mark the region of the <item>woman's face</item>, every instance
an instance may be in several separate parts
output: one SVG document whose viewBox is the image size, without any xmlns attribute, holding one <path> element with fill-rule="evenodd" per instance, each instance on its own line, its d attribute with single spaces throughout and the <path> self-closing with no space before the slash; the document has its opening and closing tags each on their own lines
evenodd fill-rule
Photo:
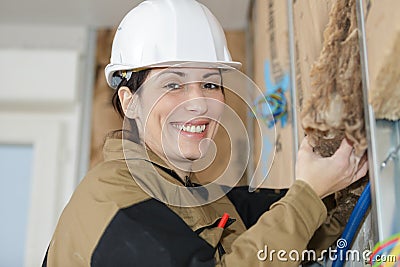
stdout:
<svg viewBox="0 0 400 267">
<path fill-rule="evenodd" d="M 219 120 L 224 108 L 224 95 L 221 87 L 222 79 L 219 69 L 175 68 L 169 69 L 152 69 L 139 94 L 138 99 L 140 114 L 140 126 L 145 144 L 154 152 L 159 155 L 175 162 L 200 159 L 209 148 L 209 140 L 213 138 L 217 130 Z"/>
</svg>

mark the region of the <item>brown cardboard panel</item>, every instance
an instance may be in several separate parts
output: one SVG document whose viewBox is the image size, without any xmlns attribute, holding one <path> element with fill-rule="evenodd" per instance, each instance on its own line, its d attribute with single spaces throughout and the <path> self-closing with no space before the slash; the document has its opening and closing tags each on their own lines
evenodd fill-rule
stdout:
<svg viewBox="0 0 400 267">
<path fill-rule="evenodd" d="M 400 119 L 400 33 L 400 16 L 397 14 L 400 9 L 400 1 L 394 0 L 381 0 L 379 1 L 373 1 L 366 21 L 366 32 L 368 56 L 370 85 L 369 100 L 374 110 L 376 118 L 395 120 Z"/>
<path fill-rule="evenodd" d="M 289 59 L 288 36 L 287 11 L 287 2 L 278 0 L 256 0 L 252 8 L 251 28 L 253 29 L 254 73 L 254 81 L 265 94 L 270 94 L 273 90 L 275 85 L 284 84 L 284 77 L 289 77 Z M 262 185 L 263 187 L 274 188 L 285 188 L 290 186 L 294 178 L 293 147 L 292 126 L 290 122 L 291 118 L 288 118 L 286 125 L 283 128 L 281 121 L 276 122 L 275 149 L 275 153 L 274 160 L 267 179 Z M 258 129 L 255 129 L 254 145 L 255 149 L 255 165 L 259 159 L 260 151 L 261 137 Z M 281 88 L 285 90 L 284 96 L 288 104 L 288 108 L 291 108 L 289 88 Z M 255 179 L 258 181 L 263 178 L 263 173 L 268 166 L 266 164 L 259 173 L 257 171 Z M 266 66 L 269 66 L 270 72 L 266 74 Z"/>
<path fill-rule="evenodd" d="M 323 33 L 328 23 L 330 8 L 331 10 L 332 0 L 317 0 L 299 1 L 299 0 L 294 3 L 293 11 L 294 17 L 294 24 L 296 48 L 296 82 L 300 107 L 302 104 L 303 97 L 307 97 L 307 89 L 311 87 L 310 74 L 311 65 L 318 59 L 322 49 L 323 39 Z"/>
<path fill-rule="evenodd" d="M 104 73 L 104 67 L 108 64 L 111 51 L 111 46 L 115 30 L 113 29 L 102 29 L 97 31 L 96 69 L 96 73 L 93 97 L 92 112 L 91 146 L 90 169 L 98 163 L 103 161 L 102 149 L 106 136 L 110 131 L 117 130 L 122 128 L 122 120 L 114 110 L 111 103 L 111 98 L 114 91 L 107 85 Z"/>
</svg>

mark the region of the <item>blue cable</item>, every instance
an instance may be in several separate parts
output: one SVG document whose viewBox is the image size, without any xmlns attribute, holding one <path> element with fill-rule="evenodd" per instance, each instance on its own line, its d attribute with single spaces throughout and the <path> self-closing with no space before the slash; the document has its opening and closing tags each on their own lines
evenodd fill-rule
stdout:
<svg viewBox="0 0 400 267">
<path fill-rule="evenodd" d="M 349 220 L 343 232 L 341 237 L 342 245 L 339 245 L 339 241 L 338 243 L 337 250 L 335 255 L 335 259 L 333 262 L 332 267 L 341 267 L 344 265 L 346 258 L 346 253 L 349 249 L 352 243 L 356 233 L 371 203 L 370 182 L 368 182 L 361 195 L 355 206 L 353 211 L 350 216 Z"/>
</svg>

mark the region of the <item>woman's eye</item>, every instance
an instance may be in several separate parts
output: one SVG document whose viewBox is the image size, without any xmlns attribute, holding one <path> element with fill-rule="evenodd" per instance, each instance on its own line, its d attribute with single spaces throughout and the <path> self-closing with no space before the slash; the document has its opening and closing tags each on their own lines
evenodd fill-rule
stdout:
<svg viewBox="0 0 400 267">
<path fill-rule="evenodd" d="M 213 83 L 205 83 L 203 86 L 203 88 L 212 90 L 216 90 L 221 89 L 221 86 L 217 84 Z"/>
<path fill-rule="evenodd" d="M 165 88 L 169 90 L 174 90 L 181 89 L 182 87 L 182 85 L 177 83 L 169 83 L 166 85 L 162 87 Z"/>
</svg>

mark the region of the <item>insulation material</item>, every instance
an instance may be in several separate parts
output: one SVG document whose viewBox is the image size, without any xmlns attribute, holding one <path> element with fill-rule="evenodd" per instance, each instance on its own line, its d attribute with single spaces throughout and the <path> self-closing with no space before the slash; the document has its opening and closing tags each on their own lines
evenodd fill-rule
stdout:
<svg viewBox="0 0 400 267">
<path fill-rule="evenodd" d="M 363 117 L 363 101 L 360 66 L 360 61 L 356 12 L 355 0 L 341 0 L 335 2 L 330 13 L 327 27 L 324 33 L 324 40 L 322 52 L 310 71 L 311 83 L 309 97 L 304 100 L 302 112 L 302 125 L 305 131 L 309 135 L 311 144 L 316 152 L 325 157 L 333 155 L 339 146 L 343 138 L 347 137 L 354 145 L 356 154 L 359 158 L 363 155 L 367 147 L 367 142 L 365 136 L 365 127 Z"/>
<path fill-rule="evenodd" d="M 376 118 L 381 119 L 397 120 L 400 119 L 400 26 L 400 16 L 397 15 L 400 8 L 400 1 L 396 0 L 381 0 L 379 1 L 374 1 L 370 8 L 366 22 L 366 29 L 369 71 L 370 85 L 369 100 L 374 110 Z"/>
<path fill-rule="evenodd" d="M 362 118 L 363 110 L 363 98 L 362 94 L 355 6 L 355 1 L 318 0 L 294 1 L 294 17 L 296 52 L 296 77 L 297 95 L 299 108 L 303 108 L 299 113 L 304 119 L 302 125 L 306 127 L 306 132 L 312 136 L 316 152 L 324 156 L 328 156 L 334 153 L 344 137 L 348 134 L 350 138 L 356 139 L 357 134 L 362 134 L 358 139 L 358 155 L 362 154 L 366 147 Z M 365 185 L 365 178 L 353 184 L 349 187 L 323 200 L 328 208 L 328 216 L 324 224 L 327 228 L 334 220 L 344 227 Z M 350 113 L 356 105 L 359 114 Z M 325 139 L 328 133 L 333 133 L 331 139 Z M 361 124 L 357 129 L 357 119 Z M 326 132 L 320 131 L 321 127 Z M 321 114 L 316 113 L 321 110 Z M 355 117 L 350 120 L 351 116 Z"/>
<path fill-rule="evenodd" d="M 266 160 L 259 162 L 263 164 L 257 173 L 252 183 L 259 185 L 263 178 L 268 174 L 267 179 L 262 183 L 261 187 L 272 188 L 276 189 L 287 188 L 291 185 L 294 179 L 293 148 L 293 140 L 291 118 L 289 117 L 291 104 L 290 102 L 289 75 L 289 48 L 288 46 L 287 1 L 275 0 L 255 0 L 251 6 L 250 23 L 253 41 L 252 51 L 254 55 L 253 70 L 253 79 L 263 93 L 268 102 L 269 97 L 277 100 L 278 106 L 271 108 L 276 108 L 277 112 L 275 117 L 276 121 L 275 144 L 268 143 L 260 134 L 257 125 L 254 129 L 254 145 L 255 151 L 254 153 L 255 165 L 260 157 L 261 152 L 260 150 L 261 142 L 263 142 L 264 149 L 275 147 L 275 155 L 268 155 L 274 158 L 273 163 L 271 168 L 268 173 L 269 166 Z M 254 123 L 264 123 L 270 127 L 274 124 L 274 120 L 266 117 L 264 121 Z M 285 103 L 287 105 L 279 105 Z"/>
</svg>

